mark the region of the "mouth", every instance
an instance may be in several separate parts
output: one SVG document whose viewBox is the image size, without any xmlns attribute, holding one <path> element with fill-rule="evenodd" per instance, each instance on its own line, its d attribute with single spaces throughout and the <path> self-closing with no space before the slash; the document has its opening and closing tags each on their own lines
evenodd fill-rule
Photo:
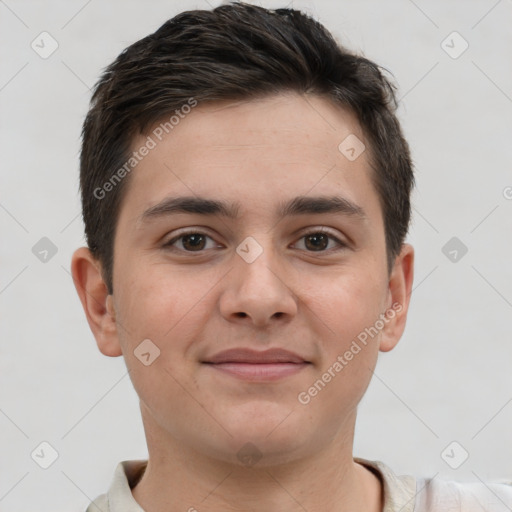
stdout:
<svg viewBox="0 0 512 512">
<path fill-rule="evenodd" d="M 241 379 L 253 381 L 272 381 L 296 374 L 308 367 L 311 363 L 295 353 L 282 349 L 271 349 L 264 351 L 256 351 L 248 349 L 239 348 L 220 352 L 202 363 L 215 370 L 227 375 Z"/>
</svg>

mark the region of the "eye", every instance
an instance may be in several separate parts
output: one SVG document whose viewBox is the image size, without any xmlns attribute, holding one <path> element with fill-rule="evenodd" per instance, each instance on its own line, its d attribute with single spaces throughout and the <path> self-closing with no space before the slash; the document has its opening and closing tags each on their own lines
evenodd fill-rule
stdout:
<svg viewBox="0 0 512 512">
<path fill-rule="evenodd" d="M 211 237 L 205 233 L 198 231 L 181 232 L 179 235 L 174 237 L 163 245 L 164 248 L 174 250 L 188 252 L 199 252 L 217 247 L 219 247 Z M 299 240 L 304 240 L 304 250 L 311 252 L 329 252 L 339 250 L 347 247 L 347 245 L 325 229 L 317 229 L 302 235 Z M 335 242 L 335 247 L 329 247 L 329 242 Z M 210 246 L 207 245 L 210 240 Z"/>
<path fill-rule="evenodd" d="M 188 252 L 199 252 L 205 249 L 216 247 L 214 243 L 213 246 L 207 247 L 207 238 L 213 242 L 212 238 L 204 233 L 196 231 L 190 231 L 188 232 L 184 232 L 170 240 L 163 245 L 164 248 L 168 248 L 182 250 Z M 177 242 L 179 242 L 177 246 Z"/>
<path fill-rule="evenodd" d="M 301 236 L 301 240 L 305 241 L 304 245 L 309 252 L 329 252 L 333 249 L 335 251 L 346 247 L 346 244 L 341 241 L 336 237 L 328 231 L 323 229 L 316 229 L 318 230 L 311 231 Z M 328 248 L 330 241 L 336 241 L 338 248 Z"/>
</svg>

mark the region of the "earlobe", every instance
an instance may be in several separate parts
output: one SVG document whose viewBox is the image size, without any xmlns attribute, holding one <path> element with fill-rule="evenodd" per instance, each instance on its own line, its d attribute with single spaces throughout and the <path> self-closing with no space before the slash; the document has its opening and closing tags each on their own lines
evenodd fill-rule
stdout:
<svg viewBox="0 0 512 512">
<path fill-rule="evenodd" d="M 89 325 L 95 337 L 99 350 L 105 355 L 112 357 L 121 356 L 122 352 L 118 337 L 113 300 L 103 279 L 100 264 L 94 257 L 88 248 L 82 247 L 75 251 L 72 258 L 71 268 L 74 284 L 85 312 Z"/>
<path fill-rule="evenodd" d="M 389 288 L 387 308 L 385 313 L 388 320 L 383 328 L 380 343 L 380 351 L 385 352 L 392 350 L 396 345 L 404 332 L 412 288 L 414 273 L 414 248 L 409 244 L 403 244 L 400 254 L 396 258 L 394 266 L 389 279 Z"/>
</svg>

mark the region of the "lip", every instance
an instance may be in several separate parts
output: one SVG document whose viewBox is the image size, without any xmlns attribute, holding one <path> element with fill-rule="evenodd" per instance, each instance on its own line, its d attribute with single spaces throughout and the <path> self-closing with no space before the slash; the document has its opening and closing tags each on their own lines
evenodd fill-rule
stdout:
<svg viewBox="0 0 512 512">
<path fill-rule="evenodd" d="M 202 363 L 210 367 L 223 373 L 240 379 L 254 381 L 273 381 L 296 374 L 307 367 L 311 363 L 297 354 L 283 349 L 269 349 L 265 351 L 256 351 L 249 349 L 237 348 L 220 352 Z"/>
<path fill-rule="evenodd" d="M 280 363 L 292 363 L 299 364 L 308 362 L 304 358 L 293 352 L 283 349 L 276 348 L 263 351 L 256 351 L 251 349 L 241 348 L 235 348 L 220 352 L 202 362 L 214 364 L 227 363 L 271 364 Z"/>
</svg>

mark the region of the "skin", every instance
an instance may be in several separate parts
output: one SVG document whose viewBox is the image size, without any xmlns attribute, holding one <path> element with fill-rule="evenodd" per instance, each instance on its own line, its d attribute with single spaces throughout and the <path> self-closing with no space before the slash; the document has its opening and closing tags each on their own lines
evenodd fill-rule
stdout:
<svg viewBox="0 0 512 512">
<path fill-rule="evenodd" d="M 123 355 L 139 398 L 150 458 L 145 474 L 131 493 L 147 512 L 196 509 L 200 511 L 240 510 L 293 511 L 382 511 L 382 489 L 378 477 L 353 460 L 352 450 L 357 406 L 367 388 L 380 351 L 391 351 L 403 334 L 412 286 L 414 250 L 406 243 L 388 275 L 383 216 L 372 181 L 367 151 L 351 162 L 337 148 L 350 133 L 366 141 L 355 115 L 319 97 L 288 93 L 257 100 L 199 105 L 135 167 L 121 207 L 114 246 L 113 295 L 109 295 L 101 276 L 101 266 L 84 247 L 73 255 L 72 271 L 75 284 L 101 353 L 114 357 Z M 200 362 L 220 351 L 238 346 L 260 350 L 277 347 L 294 351 L 310 362 L 302 371 L 273 382 L 251 382 L 224 374 Z M 189 213 L 175 213 L 143 219 L 143 212 L 170 196 L 195 196 L 240 203 L 238 219 Z M 298 393 L 308 390 L 365 329 L 396 303 L 402 307 L 367 344 L 306 406 L 297 400 Z M 340 213 L 305 214 L 279 218 L 276 213 L 279 205 L 298 196 L 326 196 L 341 195 L 364 209 L 365 217 Z M 146 367 L 133 353 L 145 338 L 160 348 L 160 356 Z M 235 251 L 246 237 L 253 237 L 264 252 L 250 264 Z M 182 227 L 207 235 L 196 250 L 187 238 L 178 239 L 172 248 L 163 245 L 178 236 Z M 262 457 L 252 466 L 236 456 L 240 449 L 250 441 Z M 334 237 L 316 244 L 305 235 L 316 233 L 322 227 Z M 133 140 L 133 149 L 140 147 L 147 137 Z"/>
</svg>

